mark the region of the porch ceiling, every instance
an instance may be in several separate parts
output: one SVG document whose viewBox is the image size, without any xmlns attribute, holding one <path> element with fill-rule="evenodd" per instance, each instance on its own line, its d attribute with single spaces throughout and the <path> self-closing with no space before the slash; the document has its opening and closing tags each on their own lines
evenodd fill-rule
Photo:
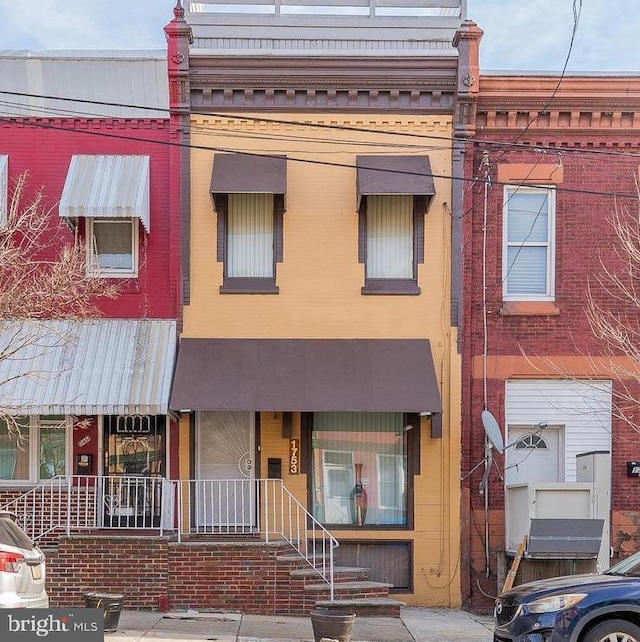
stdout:
<svg viewBox="0 0 640 642">
<path fill-rule="evenodd" d="M 424 339 L 241 339 L 183 338 L 180 343 L 170 407 L 177 410 L 236 410 L 259 411 L 360 411 L 441 412 L 441 402 L 429 340 Z"/>
</svg>

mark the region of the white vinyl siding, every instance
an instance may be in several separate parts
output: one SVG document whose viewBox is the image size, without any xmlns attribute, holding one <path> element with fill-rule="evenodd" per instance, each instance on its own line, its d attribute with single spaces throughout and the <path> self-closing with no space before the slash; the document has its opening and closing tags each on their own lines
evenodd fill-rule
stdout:
<svg viewBox="0 0 640 642">
<path fill-rule="evenodd" d="M 576 482 L 576 455 L 594 451 L 611 451 L 612 381 L 599 381 L 519 380 L 506 382 L 506 414 L 505 419 L 506 425 L 533 426 L 541 422 L 547 422 L 549 426 L 560 425 L 565 426 L 564 463 L 564 481 L 569 482 Z M 544 437 L 544 428 L 540 434 Z"/>
<path fill-rule="evenodd" d="M 508 300 L 552 300 L 554 293 L 554 271 L 555 193 L 553 189 L 530 188 L 520 187 L 506 187 L 504 193 L 504 215 L 503 280 L 504 298 Z"/>
<path fill-rule="evenodd" d="M 241 194 L 230 194 L 228 205 L 226 268 L 228 277 L 248 278 L 253 277 L 274 277 L 274 234 L 275 228 L 274 203 L 273 194 L 260 194 L 243 193 Z"/>
<path fill-rule="evenodd" d="M 400 278 L 410 279 L 414 277 L 413 270 L 414 261 L 413 250 L 414 243 L 413 234 L 413 197 L 409 195 L 376 195 L 367 197 L 367 249 L 366 274 L 367 278 L 385 278 L 389 279 Z"/>
</svg>

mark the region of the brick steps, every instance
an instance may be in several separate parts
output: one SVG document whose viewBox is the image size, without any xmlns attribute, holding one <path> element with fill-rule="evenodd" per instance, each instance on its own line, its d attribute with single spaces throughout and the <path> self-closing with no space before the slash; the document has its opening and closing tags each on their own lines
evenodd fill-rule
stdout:
<svg viewBox="0 0 640 642">
<path fill-rule="evenodd" d="M 278 574 L 282 579 L 283 589 L 279 603 L 279 612 L 306 616 L 316 608 L 354 611 L 358 615 L 370 617 L 399 617 L 401 609 L 404 603 L 389 597 L 389 590 L 394 586 L 387 583 L 370 581 L 370 568 L 353 566 L 334 566 L 334 599 L 330 600 L 330 589 L 327 583 L 321 581 L 317 573 L 301 556 L 294 552 L 280 552 L 277 557 L 277 562 L 284 570 Z M 315 560 L 321 563 L 324 558 L 320 557 Z"/>
<path fill-rule="evenodd" d="M 362 599 L 339 599 L 331 601 L 327 600 L 320 600 L 316 602 L 316 607 L 321 609 L 332 610 L 347 611 L 353 613 L 361 617 L 383 617 L 396 618 L 400 617 L 402 607 L 406 605 L 404 602 L 390 598 L 364 598 Z"/>
</svg>

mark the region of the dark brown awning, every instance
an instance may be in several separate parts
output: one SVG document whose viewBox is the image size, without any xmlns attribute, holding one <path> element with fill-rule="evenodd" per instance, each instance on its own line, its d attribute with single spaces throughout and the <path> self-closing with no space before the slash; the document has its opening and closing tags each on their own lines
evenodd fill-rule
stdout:
<svg viewBox="0 0 640 642">
<path fill-rule="evenodd" d="M 180 342 L 170 406 L 175 410 L 326 411 L 356 411 L 441 412 L 441 401 L 429 341 L 407 339 L 226 339 L 184 338 Z"/>
<path fill-rule="evenodd" d="M 432 197 L 435 193 L 433 177 L 428 156 L 357 156 L 357 179 L 358 205 L 362 196 L 388 194 L 403 194 Z"/>
<path fill-rule="evenodd" d="M 235 193 L 255 193 L 286 194 L 286 156 L 275 156 L 226 153 L 228 154 L 215 154 L 214 159 L 210 190 L 213 195 Z"/>
</svg>

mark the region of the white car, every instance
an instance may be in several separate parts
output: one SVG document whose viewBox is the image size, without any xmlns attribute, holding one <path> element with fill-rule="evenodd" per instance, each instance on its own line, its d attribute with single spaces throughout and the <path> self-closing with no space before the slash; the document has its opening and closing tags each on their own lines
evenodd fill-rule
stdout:
<svg viewBox="0 0 640 642">
<path fill-rule="evenodd" d="M 6 511 L 0 511 L 0 608 L 49 608 L 49 600 L 45 587 L 46 572 L 45 567 L 45 558 L 42 552 L 16 522 L 14 514 Z"/>
</svg>

